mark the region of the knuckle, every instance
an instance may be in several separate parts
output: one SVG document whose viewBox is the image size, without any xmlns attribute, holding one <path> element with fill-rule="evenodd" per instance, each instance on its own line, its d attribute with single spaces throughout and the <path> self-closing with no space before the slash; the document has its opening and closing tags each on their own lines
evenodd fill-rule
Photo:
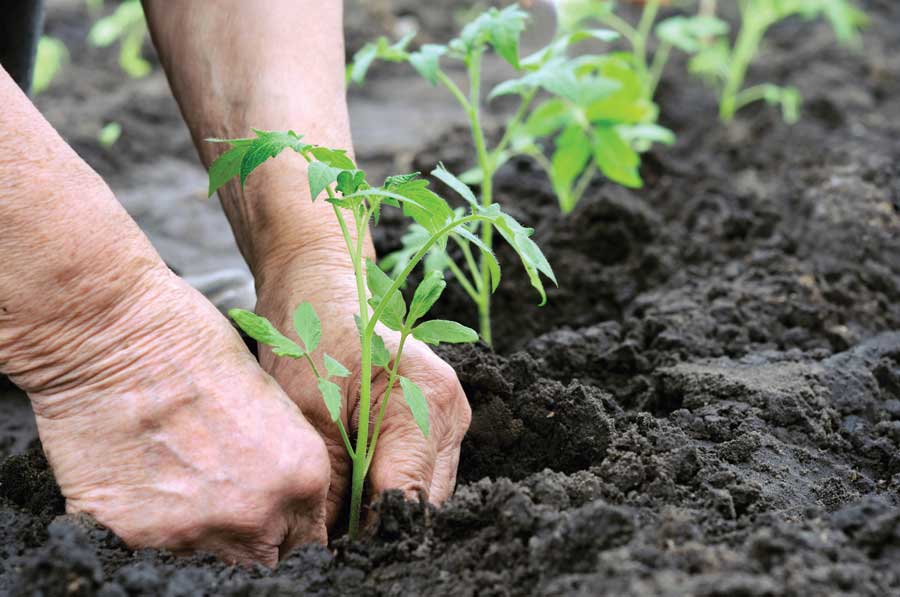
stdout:
<svg viewBox="0 0 900 597">
<path fill-rule="evenodd" d="M 311 437 L 292 453 L 292 457 L 288 459 L 291 463 L 290 468 L 282 477 L 286 485 L 282 488 L 282 492 L 289 500 L 299 500 L 317 502 L 324 501 L 329 489 L 331 473 L 330 457 L 324 441 L 315 433 L 310 433 Z"/>
</svg>

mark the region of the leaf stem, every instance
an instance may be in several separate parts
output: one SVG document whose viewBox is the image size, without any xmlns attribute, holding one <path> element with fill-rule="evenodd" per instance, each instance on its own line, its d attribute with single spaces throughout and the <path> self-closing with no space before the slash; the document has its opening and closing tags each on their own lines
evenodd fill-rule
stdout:
<svg viewBox="0 0 900 597">
<path fill-rule="evenodd" d="M 477 275 L 479 270 L 470 248 L 469 243 L 465 241 L 455 234 L 450 234 L 451 238 L 458 244 L 463 254 L 470 272 L 472 273 L 475 284 L 480 292 L 482 284 L 482 280 Z"/>
<path fill-rule="evenodd" d="M 336 421 L 337 424 L 346 448 L 352 459 L 355 459 L 355 451 L 352 446 L 342 421 L 339 417 Z M 318 381 L 324 379 L 310 354 L 308 352 L 303 354 L 312 369 Z"/>
<path fill-rule="evenodd" d="M 467 60 L 470 85 L 470 103 L 469 116 L 479 164 L 482 171 L 481 198 L 481 206 L 487 208 L 493 202 L 493 178 L 495 171 L 494 161 L 488 153 L 480 117 L 481 51 L 475 51 Z M 482 300 L 478 304 L 480 330 L 482 338 L 488 345 L 492 344 L 491 322 L 490 313 L 491 306 L 490 287 L 490 273 L 486 259 L 481 259 L 480 266 L 480 276 L 482 281 L 480 292 Z M 481 225 L 481 240 L 488 249 L 493 249 L 493 225 Z"/>
<path fill-rule="evenodd" d="M 453 275 L 473 301 L 478 304 L 481 299 L 481 296 L 479 291 L 475 289 L 465 274 L 453 260 L 453 259 L 448 256 L 447 261 L 447 265 Z M 479 270 L 475 269 L 473 273 L 477 274 Z M 481 279 L 476 277 L 476 280 Z"/>
<path fill-rule="evenodd" d="M 534 88 L 524 95 L 517 111 L 507 123 L 505 132 L 500 141 L 491 153 L 495 164 L 501 154 L 509 144 L 518 125 L 525 116 L 533 101 L 537 93 L 538 89 Z"/>
<path fill-rule="evenodd" d="M 455 228 L 460 225 L 472 222 L 489 221 L 491 220 L 485 216 L 472 214 L 452 221 L 434 234 L 419 249 L 409 261 L 402 271 L 395 279 L 391 286 L 384 294 L 384 296 L 391 296 L 395 291 L 399 290 L 402 284 L 407 278 L 413 270 L 438 240 L 446 235 Z M 387 301 L 382 301 L 374 310 L 371 318 L 365 331 L 369 336 L 374 330 L 375 323 L 379 320 L 387 304 Z"/>
<path fill-rule="evenodd" d="M 375 422 L 373 429 L 372 438 L 365 459 L 364 474 L 367 474 L 374 456 L 376 446 L 380 433 L 381 426 L 392 391 L 397 381 L 399 365 L 405 342 L 411 330 L 403 328 L 401 336 L 390 373 L 387 387 L 379 409 L 379 413 Z"/>
<path fill-rule="evenodd" d="M 662 75 L 667 64 L 672 50 L 672 45 L 668 42 L 663 41 L 655 52 L 653 61 L 651 65 L 645 90 L 645 99 L 652 101 L 662 77 Z"/>
<path fill-rule="evenodd" d="M 742 25 L 736 41 L 730 64 L 726 81 L 720 100 L 720 118 L 725 122 L 730 122 L 738 109 L 737 97 L 746 75 L 749 66 L 766 30 L 771 23 L 768 18 L 756 14 L 747 3 L 743 2 L 740 4 L 742 20 Z"/>
</svg>

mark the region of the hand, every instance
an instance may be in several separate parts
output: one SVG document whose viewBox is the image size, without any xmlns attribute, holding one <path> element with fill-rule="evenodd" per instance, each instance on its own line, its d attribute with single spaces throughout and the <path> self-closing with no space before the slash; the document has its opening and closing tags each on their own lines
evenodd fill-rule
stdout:
<svg viewBox="0 0 900 597">
<path fill-rule="evenodd" d="M 45 326 L 40 336 L 65 338 L 64 350 L 51 351 L 50 341 L 34 348 L 26 363 L 41 364 L 42 376 L 20 375 L 18 380 L 33 400 L 41 441 L 67 502 L 68 512 L 87 512 L 133 547 L 167 548 L 177 552 L 199 550 L 215 553 L 230 563 L 257 561 L 273 567 L 280 556 L 301 543 L 326 541 L 325 504 L 330 473 L 328 457 L 322 440 L 280 388 L 260 368 L 229 324 L 205 299 L 174 276 L 161 266 L 135 280 L 122 271 L 123 289 L 111 308 L 91 304 L 92 297 L 67 297 L 79 312 L 95 318 Z"/>
<path fill-rule="evenodd" d="M 392 390 L 369 475 L 369 484 L 373 496 L 392 488 L 401 489 L 412 499 L 422 492 L 433 504 L 439 504 L 452 494 L 455 483 L 461 442 L 471 420 L 471 410 L 454 371 L 421 342 L 410 338 L 405 342 L 398 373 L 412 380 L 425 392 L 430 412 L 430 433 L 427 440 L 415 423 L 398 386 Z M 359 308 L 353 272 L 347 257 L 339 253 L 342 247 L 339 243 L 333 250 L 308 251 L 288 264 L 267 271 L 258 279 L 259 297 L 257 312 L 266 317 L 285 333 L 292 329 L 292 314 L 298 303 L 305 301 L 312 303 L 322 321 L 322 340 L 315 357 L 321 365 L 323 352 L 335 358 L 351 370 L 352 375 L 342 380 L 345 399 L 341 416 L 352 439 L 358 424 L 359 374 L 360 368 L 359 337 L 354 320 Z M 275 357 L 269 348 L 261 347 L 260 362 L 300 407 L 304 415 L 323 436 L 331 461 L 332 475 L 328 499 L 327 518 L 329 526 L 335 522 L 349 491 L 352 464 L 336 424 L 332 421 L 317 389 L 314 375 L 305 361 Z M 370 431 L 388 383 L 388 371 L 374 367 Z M 379 327 L 378 331 L 392 353 L 396 350 L 400 334 Z"/>
</svg>

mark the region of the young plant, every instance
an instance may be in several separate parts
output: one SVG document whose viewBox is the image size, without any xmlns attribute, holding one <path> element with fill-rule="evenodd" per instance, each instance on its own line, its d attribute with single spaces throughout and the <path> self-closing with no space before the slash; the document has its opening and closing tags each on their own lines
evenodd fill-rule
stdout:
<svg viewBox="0 0 900 597">
<path fill-rule="evenodd" d="M 147 76 L 152 70 L 151 64 L 142 57 L 142 47 L 148 31 L 141 3 L 136 0 L 127 0 L 119 5 L 111 15 L 101 18 L 94 23 L 88 34 L 88 42 L 97 47 L 107 47 L 119 41 L 119 64 L 123 71 L 133 78 L 141 78 Z M 102 5 L 98 6 L 94 2 L 93 10 L 99 9 Z"/>
<path fill-rule="evenodd" d="M 801 96 L 795 87 L 783 87 L 768 83 L 760 84 L 744 88 L 744 82 L 748 68 L 756 57 L 765 35 L 771 27 L 788 18 L 798 16 L 806 19 L 825 18 L 830 22 L 839 41 L 846 44 L 858 44 L 860 28 L 867 22 L 866 16 L 849 0 L 740 0 L 738 4 L 740 12 L 740 27 L 733 45 L 724 32 L 714 36 L 694 55 L 689 64 L 689 70 L 707 80 L 719 93 L 720 118 L 726 122 L 731 121 L 738 110 L 759 100 L 781 107 L 783 117 L 789 124 L 798 121 Z"/>
<path fill-rule="evenodd" d="M 432 85 L 442 85 L 460 105 L 468 117 L 478 165 L 460 178 L 466 182 L 480 184 L 480 206 L 493 204 L 493 181 L 497 169 L 516 155 L 530 156 L 548 173 L 563 212 L 570 213 L 598 171 L 615 182 L 632 187 L 641 187 L 638 149 L 646 149 L 653 141 L 672 142 L 672 133 L 655 125 L 657 109 L 645 99 L 642 84 L 629 62 L 615 55 L 568 56 L 571 47 L 587 40 L 612 41 L 619 35 L 610 30 L 580 28 L 581 19 L 571 27 L 560 31 L 551 44 L 527 58 L 519 58 L 519 41 L 529 16 L 515 4 L 501 10 L 491 8 L 466 25 L 458 37 L 445 45 L 425 44 L 415 52 L 407 50 L 411 35 L 393 44 L 383 38 L 360 49 L 348 71 L 348 79 L 361 84 L 374 59 L 408 63 Z M 448 269 L 477 306 L 481 335 L 486 342 L 491 343 L 491 262 L 483 257 L 476 261 L 471 239 L 478 233 L 482 247 L 492 250 L 493 228 L 479 224 L 471 228 L 472 235 L 459 237 L 459 263 L 441 247 L 433 249 L 427 265 L 436 270 Z M 493 50 L 518 73 L 517 77 L 501 83 L 488 94 L 487 100 L 506 95 L 520 96 L 519 107 L 506 124 L 504 135 L 490 148 L 482 125 L 482 61 L 487 50 Z M 428 237 L 417 227 L 403 237 L 403 249 L 389 256 L 383 265 L 397 273 Z M 465 93 L 441 67 L 441 59 L 461 63 L 467 73 L 468 87 Z M 548 160 L 539 140 L 552 137 L 556 149 Z"/>
<path fill-rule="evenodd" d="M 639 79 L 644 100 L 652 101 L 664 70 L 670 59 L 672 48 L 678 48 L 690 53 L 697 51 L 701 41 L 728 32 L 728 25 L 710 13 L 708 2 L 701 2 L 698 14 L 691 16 L 676 16 L 656 23 L 663 0 L 646 0 L 637 24 L 633 25 L 616 13 L 617 3 L 613 0 L 558 0 L 557 5 L 557 18 L 560 29 L 569 31 L 584 27 L 585 22 L 595 21 L 619 33 L 628 44 L 629 50 L 615 54 L 628 61 Z M 658 41 L 654 51 L 650 51 L 654 31 Z"/>
<path fill-rule="evenodd" d="M 388 177 L 381 186 L 372 186 L 344 151 L 307 144 L 294 131 L 278 132 L 256 130 L 254 138 L 209 141 L 230 144 L 229 148 L 209 168 L 209 196 L 236 175 L 243 185 L 249 175 L 265 161 L 288 149 L 300 154 L 308 163 L 308 185 L 313 202 L 323 194 L 332 206 L 355 275 L 359 312 L 356 318 L 360 342 L 359 424 L 354 445 L 341 418 L 342 392 L 332 379 L 349 375 L 348 368 L 329 355 L 316 353 L 321 337 L 321 323 L 311 304 L 304 302 L 297 307 L 293 319 L 298 342 L 276 329 L 267 319 L 237 308 L 228 314 L 251 337 L 272 348 L 276 356 L 306 360 L 318 380 L 318 388 L 333 421 L 337 425 L 353 464 L 349 532 L 354 538 L 358 531 L 364 482 L 373 458 L 386 407 L 397 382 L 422 434 L 429 435 L 428 407 L 424 393 L 414 382 L 397 374 L 404 346 L 410 336 L 429 344 L 471 342 L 478 340 L 477 332 L 450 320 L 423 320 L 446 286 L 442 273 L 433 271 L 425 275 L 408 306 L 400 291 L 412 271 L 434 249 L 444 251 L 448 241 L 463 242 L 479 251 L 488 269 L 487 286 L 495 290 L 500 278 L 500 268 L 490 248 L 471 232 L 474 225 L 497 231 L 517 252 L 536 289 L 545 297 L 540 273 L 555 281 L 552 270 L 537 245 L 531 239 L 532 230 L 523 227 L 496 204 L 479 204 L 471 190 L 441 165 L 431 173 L 465 198 L 469 209 L 453 211 L 446 201 L 428 188 L 428 182 L 413 174 Z M 422 230 L 423 239 L 418 250 L 407 258 L 397 276 L 391 277 L 362 255 L 369 223 L 377 223 L 382 207 L 400 207 Z M 370 430 L 372 375 L 376 366 L 388 370 L 389 380 L 376 420 Z M 401 335 L 393 358 L 375 329 L 378 322 Z"/>
</svg>

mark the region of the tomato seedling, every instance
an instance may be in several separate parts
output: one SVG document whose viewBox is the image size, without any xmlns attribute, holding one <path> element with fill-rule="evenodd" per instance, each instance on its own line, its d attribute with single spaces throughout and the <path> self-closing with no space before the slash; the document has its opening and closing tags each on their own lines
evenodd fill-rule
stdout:
<svg viewBox="0 0 900 597">
<path fill-rule="evenodd" d="M 673 142 L 672 133 L 656 125 L 657 108 L 645 98 L 641 82 L 631 63 L 620 56 L 593 54 L 570 57 L 571 46 L 590 40 L 608 42 L 619 36 L 609 29 L 585 29 L 580 19 L 560 31 L 548 46 L 525 58 L 520 58 L 519 41 L 529 16 L 515 4 L 503 9 L 491 8 L 466 25 L 459 36 L 445 45 L 427 44 L 415 51 L 407 50 L 412 34 L 393 44 L 382 38 L 361 48 L 348 68 L 348 79 L 361 84 L 375 59 L 410 63 L 430 84 L 444 86 L 467 114 L 477 158 L 477 166 L 460 177 L 466 183 L 480 184 L 480 203 L 483 207 L 493 204 L 493 179 L 498 168 L 515 156 L 530 156 L 547 172 L 563 212 L 571 212 L 598 171 L 617 183 L 632 187 L 641 187 L 639 151 L 655 141 Z M 471 237 L 460 237 L 458 262 L 442 248 L 432 251 L 426 264 L 432 269 L 449 270 L 478 308 L 481 337 L 491 343 L 491 262 L 483 258 L 475 260 Z M 488 101 L 503 95 L 520 96 L 519 107 L 506 124 L 504 135 L 490 148 L 481 120 L 483 54 L 492 49 L 517 72 L 517 76 L 496 86 L 487 97 Z M 402 249 L 389 256 L 382 265 L 398 274 L 410 256 L 416 253 L 428 236 L 415 226 L 404 236 Z M 466 92 L 441 68 L 441 59 L 461 63 L 466 70 L 468 87 Z M 478 224 L 471 229 L 486 249 L 493 249 L 493 227 Z M 556 148 L 548 160 L 539 141 L 551 137 Z"/>
<path fill-rule="evenodd" d="M 859 30 L 867 23 L 866 15 L 849 0 L 739 0 L 738 5 L 740 12 L 740 28 L 732 45 L 726 31 L 714 36 L 696 52 L 689 63 L 689 71 L 708 81 L 717 91 L 719 96 L 720 118 L 726 122 L 732 120 L 737 111 L 754 102 L 761 101 L 780 106 L 784 120 L 790 124 L 799 120 L 799 110 L 802 99 L 798 90 L 791 86 L 781 86 L 765 83 L 744 88 L 744 81 L 749 67 L 758 55 L 762 41 L 771 27 L 791 17 L 799 17 L 810 20 L 823 17 L 829 21 L 839 41 L 845 44 L 859 44 Z"/>
<path fill-rule="evenodd" d="M 373 458 L 387 404 L 397 382 L 421 432 L 428 437 L 429 417 L 425 393 L 412 381 L 397 374 L 404 346 L 410 336 L 429 344 L 475 342 L 479 334 L 455 321 L 423 319 L 447 286 L 442 273 L 433 270 L 425 275 L 408 306 L 400 291 L 415 268 L 434 249 L 443 251 L 450 240 L 478 249 L 489 273 L 486 282 L 492 292 L 500 281 L 500 268 L 490 248 L 471 232 L 475 224 L 498 232 L 517 252 L 536 289 L 545 297 L 541 273 L 555 282 L 553 270 L 531 237 L 533 230 L 524 227 L 495 204 L 478 203 L 469 187 L 440 165 L 431 173 L 461 195 L 469 209 L 453 211 L 446 201 L 428 188 L 428 182 L 415 174 L 388 177 L 380 187 L 371 185 L 345 151 L 307 144 L 294 131 L 280 132 L 256 130 L 253 138 L 209 140 L 231 145 L 212 165 L 209 172 L 209 196 L 236 175 L 242 185 L 255 169 L 288 148 L 299 154 L 307 161 L 309 193 L 314 202 L 322 193 L 331 204 L 354 269 L 359 310 L 356 318 L 360 342 L 359 422 L 354 445 L 343 423 L 341 389 L 332 379 L 350 375 L 348 368 L 327 354 L 316 354 L 322 331 L 320 319 L 310 303 L 301 303 L 292 315 L 298 342 L 288 337 L 265 318 L 237 308 L 228 314 L 254 340 L 271 347 L 276 356 L 307 361 L 318 381 L 318 388 L 331 417 L 338 427 L 353 464 L 349 532 L 352 538 L 357 536 L 364 482 Z M 370 222 L 377 223 L 383 206 L 398 207 L 417 224 L 423 236 L 420 248 L 406 259 L 398 274 L 392 277 L 363 257 L 363 249 Z M 372 375 L 374 366 L 389 371 L 389 381 L 370 434 Z M 393 358 L 375 328 L 378 322 L 399 333 L 399 343 Z"/>
</svg>

